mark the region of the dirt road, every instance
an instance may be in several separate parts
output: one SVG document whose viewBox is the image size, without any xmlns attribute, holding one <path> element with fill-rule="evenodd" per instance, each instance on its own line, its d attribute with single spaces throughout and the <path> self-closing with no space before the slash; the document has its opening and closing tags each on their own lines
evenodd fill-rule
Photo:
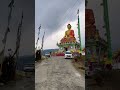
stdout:
<svg viewBox="0 0 120 90">
<path fill-rule="evenodd" d="M 63 58 L 65 57 L 53 57 L 46 60 L 45 60 L 39 64 L 40 63 L 36 63 L 35 78 L 35 89 L 38 90 L 85 90 L 85 80 L 84 76 L 76 71 L 76 70 L 73 66 L 71 62 L 72 61 L 68 59 L 66 60 Z"/>
</svg>

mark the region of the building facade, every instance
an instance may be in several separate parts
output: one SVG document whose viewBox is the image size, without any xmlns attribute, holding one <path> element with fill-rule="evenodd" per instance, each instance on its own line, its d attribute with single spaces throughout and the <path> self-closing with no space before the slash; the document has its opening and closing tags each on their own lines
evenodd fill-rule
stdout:
<svg viewBox="0 0 120 90">
<path fill-rule="evenodd" d="M 95 24 L 95 20 L 93 10 L 89 9 L 86 9 L 85 14 L 85 18 L 86 16 L 85 21 L 86 22 L 85 26 L 86 24 L 85 29 L 85 38 L 86 52 L 86 59 L 88 63 L 88 61 L 93 62 L 98 62 L 102 60 L 102 58 L 107 51 L 107 42 L 103 39 L 100 37 L 99 32 L 96 28 Z M 90 58 L 94 58 L 94 60 L 92 59 Z"/>
</svg>

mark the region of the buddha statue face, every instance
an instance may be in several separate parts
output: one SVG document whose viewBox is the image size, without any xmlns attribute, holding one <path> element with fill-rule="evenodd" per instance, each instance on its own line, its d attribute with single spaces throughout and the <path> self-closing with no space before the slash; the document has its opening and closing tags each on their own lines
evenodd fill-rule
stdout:
<svg viewBox="0 0 120 90">
<path fill-rule="evenodd" d="M 70 31 L 71 28 L 71 25 L 69 24 L 68 23 L 67 27 Z"/>
</svg>

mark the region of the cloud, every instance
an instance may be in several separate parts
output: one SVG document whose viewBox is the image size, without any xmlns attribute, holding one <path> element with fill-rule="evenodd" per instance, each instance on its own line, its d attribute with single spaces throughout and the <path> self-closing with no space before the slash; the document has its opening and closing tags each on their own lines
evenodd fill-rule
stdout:
<svg viewBox="0 0 120 90">
<path fill-rule="evenodd" d="M 36 37 L 34 38 L 37 38 L 38 28 L 40 24 L 42 25 L 41 32 L 40 38 L 41 37 L 42 37 L 44 30 L 46 33 L 45 44 L 44 48 L 57 48 L 56 45 L 57 41 L 58 43 L 59 41 L 62 37 L 64 34 L 65 29 L 66 31 L 66 25 L 69 23 L 74 23 L 73 26 L 73 27 L 77 28 L 77 21 L 76 23 L 77 17 L 77 10 L 80 9 L 81 24 L 82 29 L 84 29 L 84 25 L 85 21 L 84 15 L 85 11 L 84 13 L 85 6 L 84 5 L 84 0 L 65 0 L 67 1 L 61 0 L 55 0 L 49 1 L 51 0 L 45 0 L 41 2 L 43 3 L 39 3 L 42 1 L 40 0 L 36 0 L 35 5 L 36 3 L 35 9 L 36 7 L 35 14 L 35 24 L 36 22 L 35 27 L 35 31 Z M 41 40 L 39 43 L 40 46 L 41 42 Z M 82 30 L 83 32 L 85 31 L 83 30 Z M 46 43 L 50 42 L 49 43 L 49 44 Z M 76 30 L 75 32 L 77 33 Z"/>
<path fill-rule="evenodd" d="M 67 26 L 68 22 L 66 23 L 61 27 L 56 31 L 58 32 L 53 32 L 52 34 L 45 38 L 44 47 L 44 49 L 57 48 L 58 48 L 56 44 L 57 44 L 57 41 L 59 43 L 62 37 L 63 38 L 65 34 L 66 29 L 67 31 Z M 81 38 L 82 42 L 81 40 L 82 44 L 83 49 L 85 46 L 85 31 L 84 26 L 83 27 L 82 24 L 83 26 L 84 24 L 84 22 L 83 20 L 83 24 L 82 23 L 81 25 L 82 27 L 81 29 Z M 77 38 L 77 42 L 79 40 L 78 37 L 78 33 L 77 24 L 77 20 L 75 20 L 75 21 L 70 23 L 72 26 L 73 31 L 74 29 L 76 40 Z M 39 45 L 40 46 L 41 46 L 40 42 Z M 41 40 L 40 41 L 41 43 Z"/>
</svg>

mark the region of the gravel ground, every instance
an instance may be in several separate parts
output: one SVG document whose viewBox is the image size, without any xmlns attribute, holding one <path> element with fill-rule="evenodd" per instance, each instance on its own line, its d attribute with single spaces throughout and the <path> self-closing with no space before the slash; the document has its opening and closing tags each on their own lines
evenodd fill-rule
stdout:
<svg viewBox="0 0 120 90">
<path fill-rule="evenodd" d="M 42 63 L 38 64 L 38 63 L 36 64 L 35 79 L 35 89 L 38 90 L 85 90 L 85 79 L 83 75 L 79 73 L 78 72 L 73 66 L 71 60 L 67 59 L 66 61 L 64 58 L 65 57 L 53 57 L 46 60 L 42 61 Z"/>
</svg>

